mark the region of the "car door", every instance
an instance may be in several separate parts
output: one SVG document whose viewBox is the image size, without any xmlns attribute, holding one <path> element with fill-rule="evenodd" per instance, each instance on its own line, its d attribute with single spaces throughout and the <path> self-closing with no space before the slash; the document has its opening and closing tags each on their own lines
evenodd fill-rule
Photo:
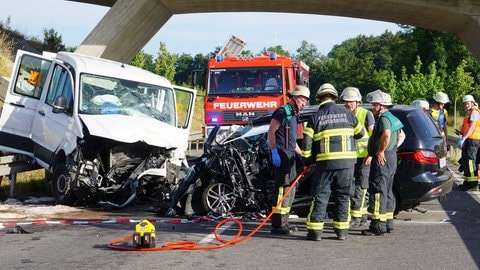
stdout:
<svg viewBox="0 0 480 270">
<path fill-rule="evenodd" d="M 179 149 L 179 151 L 186 151 L 188 147 L 188 142 L 191 125 L 195 106 L 196 90 L 178 86 L 174 86 L 176 102 L 177 127 L 181 129 L 181 133 L 177 136 L 182 136 L 182 140 L 185 144 L 182 149 Z"/>
<path fill-rule="evenodd" d="M 33 120 L 40 102 L 40 98 L 47 80 L 49 69 L 52 62 L 51 57 L 44 57 L 40 55 L 18 50 L 11 79 L 7 90 L 0 120 L 0 147 L 3 151 L 32 155 L 33 151 L 33 143 L 31 134 Z"/>
<path fill-rule="evenodd" d="M 37 108 L 32 127 L 32 139 L 34 143 L 34 154 L 40 164 L 45 167 L 52 163 L 55 155 L 59 150 L 63 150 L 67 155 L 73 151 L 76 146 L 77 137 L 83 137 L 80 121 L 74 112 L 74 78 L 69 66 L 54 60 L 52 64 L 52 74 L 50 82 L 45 85 L 40 104 Z M 53 110 L 55 101 L 59 96 L 63 96 L 66 101 L 65 109 L 59 112 Z"/>
</svg>

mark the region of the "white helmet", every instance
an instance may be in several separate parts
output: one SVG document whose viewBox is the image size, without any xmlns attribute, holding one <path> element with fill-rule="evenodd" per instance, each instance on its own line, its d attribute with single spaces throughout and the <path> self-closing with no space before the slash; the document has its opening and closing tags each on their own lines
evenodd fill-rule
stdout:
<svg viewBox="0 0 480 270">
<path fill-rule="evenodd" d="M 327 94 L 330 94 L 338 98 L 338 93 L 337 91 L 332 84 L 328 83 L 325 83 L 321 85 L 316 94 L 316 98 L 319 98 Z"/>
<path fill-rule="evenodd" d="M 310 90 L 306 86 L 298 85 L 297 84 L 291 94 L 293 96 L 303 96 L 307 98 L 308 99 L 310 99 Z"/>
<path fill-rule="evenodd" d="M 416 99 L 418 100 L 414 100 L 411 104 L 413 106 L 422 108 L 426 110 L 429 110 L 429 103 L 424 99 Z"/>
<path fill-rule="evenodd" d="M 340 98 L 344 101 L 355 101 L 360 102 L 362 101 L 362 97 L 360 92 L 358 88 L 354 87 L 346 87 L 342 92 L 340 96 Z"/>
<path fill-rule="evenodd" d="M 474 99 L 472 95 L 465 95 L 463 98 L 463 103 L 471 101 L 472 102 L 476 103 L 476 101 Z"/>
<path fill-rule="evenodd" d="M 381 91 L 380 89 L 376 90 L 367 94 L 366 97 L 367 102 L 372 103 L 378 103 L 381 105 L 387 106 L 391 106 L 392 105 L 392 101 L 391 96 L 387 93 Z"/>
<path fill-rule="evenodd" d="M 433 98 L 436 102 L 445 104 L 450 102 L 448 95 L 442 92 L 437 92 L 433 97 Z"/>
</svg>

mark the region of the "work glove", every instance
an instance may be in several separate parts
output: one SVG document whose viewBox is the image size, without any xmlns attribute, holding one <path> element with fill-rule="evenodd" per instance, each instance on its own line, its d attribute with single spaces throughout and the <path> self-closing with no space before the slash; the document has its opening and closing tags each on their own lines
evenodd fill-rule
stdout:
<svg viewBox="0 0 480 270">
<path fill-rule="evenodd" d="M 281 163 L 281 160 L 279 154 L 278 155 L 278 150 L 275 148 L 271 150 L 272 160 L 273 165 L 276 167 L 280 167 Z"/>
<path fill-rule="evenodd" d="M 465 141 L 465 138 L 463 137 L 457 142 L 457 146 L 460 148 L 462 148 L 463 145 Z"/>
</svg>

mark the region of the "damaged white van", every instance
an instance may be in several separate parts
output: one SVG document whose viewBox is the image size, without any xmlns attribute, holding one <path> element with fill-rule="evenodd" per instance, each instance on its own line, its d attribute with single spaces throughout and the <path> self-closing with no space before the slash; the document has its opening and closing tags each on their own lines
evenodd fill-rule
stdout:
<svg viewBox="0 0 480 270">
<path fill-rule="evenodd" d="M 118 207 L 124 206 L 136 199 L 160 202 L 169 200 L 170 192 L 176 187 L 181 166 L 185 159 L 185 155 L 196 94 L 195 90 L 174 86 L 166 79 L 150 72 L 125 64 L 94 57 L 65 52 L 45 56 L 19 51 L 0 118 L 0 150 L 28 155 L 49 172 L 53 195 L 59 204 L 84 204 L 97 203 Z"/>
</svg>

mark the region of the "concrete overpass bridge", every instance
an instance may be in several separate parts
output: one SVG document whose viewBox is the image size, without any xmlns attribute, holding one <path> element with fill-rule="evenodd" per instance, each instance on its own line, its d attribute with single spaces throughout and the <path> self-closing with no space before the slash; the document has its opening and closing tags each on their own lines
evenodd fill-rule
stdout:
<svg viewBox="0 0 480 270">
<path fill-rule="evenodd" d="M 167 21 L 175 14 L 215 12 L 273 12 L 296 13 L 341 16 L 366 19 L 418 26 L 424 28 L 448 32 L 458 35 L 473 54 L 480 62 L 480 1 L 464 0 L 322 0 L 299 0 L 295 1 L 283 0 L 134 0 L 68 0 L 112 7 L 78 48 L 76 52 L 124 62 L 129 62 L 150 40 Z"/>
</svg>

